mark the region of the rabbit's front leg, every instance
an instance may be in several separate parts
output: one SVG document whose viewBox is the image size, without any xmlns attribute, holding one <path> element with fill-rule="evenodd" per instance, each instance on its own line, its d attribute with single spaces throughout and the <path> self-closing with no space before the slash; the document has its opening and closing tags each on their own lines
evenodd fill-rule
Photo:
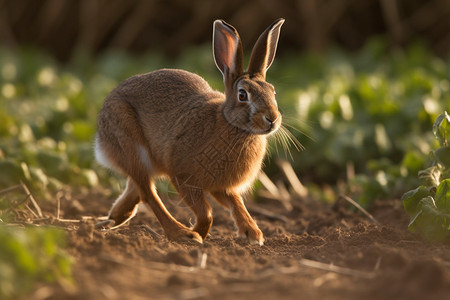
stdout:
<svg viewBox="0 0 450 300">
<path fill-rule="evenodd" d="M 253 219 L 248 212 L 245 206 L 242 198 L 239 194 L 232 192 L 221 191 L 219 192 L 211 192 L 215 199 L 222 204 L 230 209 L 236 225 L 238 229 L 239 236 L 247 237 L 251 245 L 252 244 L 257 244 L 261 246 L 264 244 L 264 239 L 263 234 Z"/>
</svg>

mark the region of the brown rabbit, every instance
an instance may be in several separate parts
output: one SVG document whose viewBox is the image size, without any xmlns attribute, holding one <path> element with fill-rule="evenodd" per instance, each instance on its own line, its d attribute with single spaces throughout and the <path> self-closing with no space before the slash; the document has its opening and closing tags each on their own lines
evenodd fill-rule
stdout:
<svg viewBox="0 0 450 300">
<path fill-rule="evenodd" d="M 128 176 L 126 189 L 115 202 L 109 214 L 109 221 L 115 227 L 122 225 L 135 215 L 139 203 L 143 202 L 152 209 L 170 240 L 191 239 L 201 243 L 207 236 L 213 221 L 211 208 L 204 194 L 209 192 L 218 202 L 230 209 L 240 235 L 248 238 L 250 243 L 262 245 L 264 241 L 263 234 L 246 209 L 241 194 L 249 188 L 260 170 L 267 146 L 267 136 L 280 128 L 282 118 L 277 108 L 274 87 L 265 81 L 266 73 L 274 59 L 281 27 L 285 19 L 278 19 L 263 32 L 254 46 L 247 71 L 243 70 L 243 53 L 240 38 L 235 28 L 221 20 L 214 21 L 213 48 L 215 63 L 223 75 L 225 94 L 213 90 L 203 78 L 187 71 L 164 69 L 132 77 L 124 81 L 108 95 L 98 117 L 98 131 L 95 144 L 95 152 L 98 162 L 112 169 L 120 171 Z M 182 198 L 195 214 L 196 222 L 194 228 L 189 228 L 177 221 L 167 210 L 156 192 L 154 180 L 162 176 L 168 177 Z"/>
</svg>

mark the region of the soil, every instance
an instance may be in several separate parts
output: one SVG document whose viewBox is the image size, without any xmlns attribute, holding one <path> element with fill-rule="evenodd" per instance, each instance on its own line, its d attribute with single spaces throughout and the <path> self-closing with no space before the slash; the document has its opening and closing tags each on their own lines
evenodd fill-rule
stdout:
<svg viewBox="0 0 450 300">
<path fill-rule="evenodd" d="M 236 237 L 234 225 L 228 211 L 213 201 L 214 221 L 209 238 L 201 245 L 191 242 L 171 242 L 166 239 L 160 225 L 152 213 L 143 209 L 126 226 L 113 230 L 102 230 L 95 228 L 96 218 L 107 214 L 114 199 L 101 191 L 91 190 L 83 193 L 62 195 L 59 219 L 54 217 L 45 222 L 66 228 L 68 237 L 68 252 L 74 257 L 73 274 L 73 284 L 62 284 L 41 285 L 26 299 L 259 299 L 448 299 L 450 292 L 450 244 L 433 244 L 425 242 L 407 230 L 408 219 L 403 210 L 400 200 L 377 201 L 369 211 L 379 223 L 378 225 L 343 200 L 331 206 L 292 198 L 293 209 L 289 211 L 278 201 L 261 199 L 257 202 L 247 201 L 247 206 L 265 235 L 265 244 L 261 246 L 249 245 L 246 240 Z M 194 222 L 190 212 L 177 197 L 165 197 L 164 201 L 173 215 L 186 224 Z M 55 215 L 55 205 L 43 208 L 47 215 Z"/>
</svg>

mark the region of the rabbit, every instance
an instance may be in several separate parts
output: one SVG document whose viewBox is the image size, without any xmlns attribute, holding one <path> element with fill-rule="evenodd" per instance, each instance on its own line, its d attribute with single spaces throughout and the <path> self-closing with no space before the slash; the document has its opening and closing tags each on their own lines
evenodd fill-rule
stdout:
<svg viewBox="0 0 450 300">
<path fill-rule="evenodd" d="M 123 81 L 107 96 L 98 116 L 98 129 L 95 139 L 95 157 L 100 164 L 128 176 L 126 188 L 114 203 L 109 213 L 108 220 L 112 228 L 122 225 L 136 214 L 138 205 L 142 202 L 152 209 L 169 240 L 191 240 L 201 243 L 206 239 L 213 221 L 212 209 L 205 196 L 207 192 L 221 204 L 230 210 L 240 236 L 246 237 L 251 244 L 264 245 L 263 234 L 247 210 L 241 195 L 248 190 L 260 171 L 267 147 L 267 138 L 281 126 L 282 118 L 277 106 L 275 87 L 265 81 L 267 71 L 274 59 L 281 27 L 285 20 L 280 18 L 267 28 L 259 37 L 252 51 L 247 72 L 243 68 L 243 52 L 240 38 L 236 29 L 221 19 L 213 22 L 213 54 L 216 65 L 222 74 L 226 93 L 213 90 L 203 78 L 187 71 L 176 69 L 163 69 L 132 77 Z M 169 213 L 156 192 L 154 180 L 159 177 L 167 177 L 196 217 L 196 224 L 190 228 L 179 222 Z"/>
</svg>

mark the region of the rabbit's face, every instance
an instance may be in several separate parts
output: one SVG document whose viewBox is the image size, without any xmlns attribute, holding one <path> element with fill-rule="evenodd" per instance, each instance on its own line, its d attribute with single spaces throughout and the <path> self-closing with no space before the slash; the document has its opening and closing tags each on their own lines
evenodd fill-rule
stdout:
<svg viewBox="0 0 450 300">
<path fill-rule="evenodd" d="M 227 98 L 223 110 L 225 117 L 230 124 L 243 130 L 253 134 L 269 134 L 274 132 L 280 127 L 282 118 L 277 106 L 275 90 L 273 86 L 262 79 L 257 77 L 252 78 L 247 74 L 237 79 L 227 94 Z"/>
</svg>

